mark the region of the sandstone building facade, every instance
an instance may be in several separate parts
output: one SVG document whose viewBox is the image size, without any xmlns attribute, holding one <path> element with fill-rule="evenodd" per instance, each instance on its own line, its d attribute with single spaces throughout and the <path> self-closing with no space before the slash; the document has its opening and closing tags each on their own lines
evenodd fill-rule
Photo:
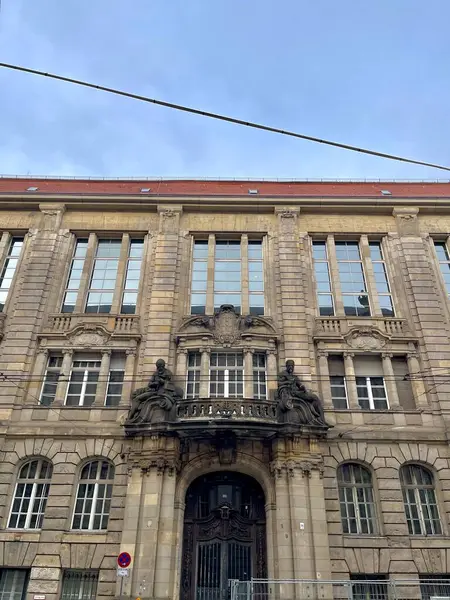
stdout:
<svg viewBox="0 0 450 600">
<path fill-rule="evenodd" d="M 450 577 L 450 374 L 450 183 L 357 183 L 61 180 L 0 178 L 0 597 L 55 600 L 124 598 L 202 600 L 227 597 L 228 579 L 384 579 Z M 277 375 L 287 360 L 294 360 L 296 376 L 321 397 L 330 428 L 318 431 L 302 424 L 281 429 L 276 416 Z M 126 427 L 131 391 L 146 386 L 160 358 L 173 373 L 172 384 L 183 391 L 168 425 L 155 422 L 137 429 Z M 117 555 L 125 550 L 133 557 L 128 577 L 117 578 Z"/>
</svg>

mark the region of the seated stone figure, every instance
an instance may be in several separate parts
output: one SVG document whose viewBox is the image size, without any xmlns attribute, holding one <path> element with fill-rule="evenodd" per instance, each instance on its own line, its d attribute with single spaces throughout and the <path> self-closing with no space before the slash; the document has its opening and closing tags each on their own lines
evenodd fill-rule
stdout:
<svg viewBox="0 0 450 600">
<path fill-rule="evenodd" d="M 281 414 L 281 420 L 288 423 L 328 427 L 325 421 L 323 409 L 321 401 L 317 395 L 307 389 L 303 384 L 297 375 L 294 374 L 295 362 L 288 359 L 284 370 L 279 373 L 278 378 L 278 387 L 277 394 L 278 404 Z"/>
<path fill-rule="evenodd" d="M 131 408 L 128 416 L 127 423 L 149 423 L 164 420 L 170 412 L 176 401 L 182 399 L 183 394 L 182 390 L 174 385 L 172 381 L 172 374 L 170 370 L 166 368 L 164 359 L 158 359 L 156 362 L 156 370 L 152 376 L 147 386 L 134 391 L 131 396 Z"/>
</svg>

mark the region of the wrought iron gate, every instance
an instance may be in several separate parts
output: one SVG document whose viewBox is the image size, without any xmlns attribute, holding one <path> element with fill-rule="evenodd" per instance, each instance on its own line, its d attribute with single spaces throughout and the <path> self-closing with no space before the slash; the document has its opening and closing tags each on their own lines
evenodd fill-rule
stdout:
<svg viewBox="0 0 450 600">
<path fill-rule="evenodd" d="M 247 580 L 253 577 L 266 577 L 266 544 L 264 496 L 260 486 L 249 477 L 231 473 L 218 473 L 197 480 L 188 491 L 186 506 L 183 546 L 183 557 L 181 591 L 181 600 L 229 600 L 231 593 L 229 580 Z"/>
</svg>

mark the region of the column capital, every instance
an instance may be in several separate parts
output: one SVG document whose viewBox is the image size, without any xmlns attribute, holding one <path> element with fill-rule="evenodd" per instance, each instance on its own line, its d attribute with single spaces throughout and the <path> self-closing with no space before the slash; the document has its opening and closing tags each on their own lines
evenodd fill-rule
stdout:
<svg viewBox="0 0 450 600">
<path fill-rule="evenodd" d="M 250 347 L 244 347 L 243 350 L 244 353 L 249 354 L 253 354 L 255 353 L 255 349 Z"/>
<path fill-rule="evenodd" d="M 410 351 L 409 353 L 408 351 L 406 355 L 407 359 L 414 359 L 419 360 L 420 358 L 420 353 L 417 351 Z"/>
<path fill-rule="evenodd" d="M 382 352 L 381 355 L 383 360 L 388 359 L 392 359 L 393 355 L 392 353 L 388 352 Z"/>
<path fill-rule="evenodd" d="M 267 350 L 265 351 L 267 355 L 277 355 L 277 350 L 274 348 L 267 348 L 269 349 L 265 349 Z"/>
<path fill-rule="evenodd" d="M 126 356 L 136 356 L 137 352 L 137 349 L 135 348 L 129 348 L 128 350 L 127 348 L 125 352 Z"/>
<path fill-rule="evenodd" d="M 211 352 L 211 347 L 207 346 L 202 346 L 204 347 L 200 347 L 200 352 L 203 354 L 210 354 Z"/>
<path fill-rule="evenodd" d="M 329 354 L 329 351 L 327 350 L 322 349 L 318 349 L 316 353 L 318 357 L 321 357 L 328 358 Z"/>
<path fill-rule="evenodd" d="M 63 355 L 66 356 L 72 357 L 74 353 L 74 349 L 70 348 L 67 348 L 62 350 Z"/>
<path fill-rule="evenodd" d="M 343 354 L 344 359 L 353 359 L 356 353 L 348 351 L 344 351 Z"/>
<path fill-rule="evenodd" d="M 178 347 L 176 352 L 180 355 L 187 355 L 189 351 L 188 348 L 182 347 Z"/>
<path fill-rule="evenodd" d="M 102 349 L 101 352 L 102 356 L 111 356 L 112 352 L 112 350 L 110 349 Z"/>
<path fill-rule="evenodd" d="M 37 356 L 38 355 L 41 355 L 48 356 L 49 352 L 49 350 L 47 347 L 39 346 L 36 351 Z"/>
</svg>

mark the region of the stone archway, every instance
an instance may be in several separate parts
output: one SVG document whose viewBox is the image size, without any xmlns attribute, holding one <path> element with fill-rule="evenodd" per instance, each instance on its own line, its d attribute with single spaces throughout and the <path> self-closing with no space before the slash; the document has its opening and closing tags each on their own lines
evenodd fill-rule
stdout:
<svg viewBox="0 0 450 600">
<path fill-rule="evenodd" d="M 250 476 L 228 471 L 220 471 L 201 476 L 192 482 L 186 493 L 186 507 L 184 518 L 180 600 L 227 600 L 229 596 L 229 579 L 248 580 L 252 577 L 267 577 L 267 569 L 265 496 L 260 484 Z"/>
</svg>

